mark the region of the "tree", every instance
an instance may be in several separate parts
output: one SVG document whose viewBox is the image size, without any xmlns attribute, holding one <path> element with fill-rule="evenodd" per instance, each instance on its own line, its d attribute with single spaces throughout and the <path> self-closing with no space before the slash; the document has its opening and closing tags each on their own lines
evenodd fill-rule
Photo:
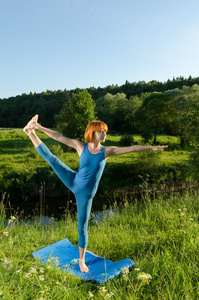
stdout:
<svg viewBox="0 0 199 300">
<path fill-rule="evenodd" d="M 198 102 L 199 98 L 199 86 L 196 84 L 191 87 L 185 86 L 181 89 L 175 89 L 165 92 L 169 98 L 169 102 L 172 103 L 174 109 L 167 122 L 169 130 L 169 134 L 171 134 L 179 137 L 181 141 L 181 146 L 189 145 L 191 141 L 194 141 L 195 137 L 199 137 L 199 133 L 198 128 L 199 122 L 197 117 L 199 112 L 199 106 Z"/>
<path fill-rule="evenodd" d="M 160 129 L 165 126 L 169 121 L 170 118 L 175 110 L 173 103 L 170 100 L 169 96 L 165 93 L 158 92 L 154 92 L 150 94 L 144 99 L 142 106 L 138 108 L 135 114 L 136 125 L 141 132 L 141 134 L 145 140 L 146 141 L 152 137 L 153 136 L 154 137 L 153 142 L 153 144 L 156 144 L 156 139 L 158 131 L 158 129 Z"/>
<path fill-rule="evenodd" d="M 158 129 L 162 129 L 168 133 L 180 137 L 181 141 L 181 146 L 187 145 L 192 141 L 194 136 L 199 142 L 199 117 L 198 119 L 199 111 L 199 86 L 196 84 L 191 87 L 184 86 L 182 89 L 175 89 L 167 91 L 163 93 L 158 93 L 156 92 L 152 93 L 144 99 L 142 106 L 135 112 L 136 125 L 141 132 L 142 136 L 146 138 L 151 138 L 154 134 L 154 144 L 156 141 L 156 136 Z"/>
<path fill-rule="evenodd" d="M 125 133 L 137 133 L 139 132 L 135 125 L 135 112 L 142 104 L 142 99 L 137 96 L 131 96 L 128 101 L 126 106 L 123 108 L 124 112 L 124 115 L 123 124 L 122 128 Z"/>
<path fill-rule="evenodd" d="M 72 95 L 63 106 L 59 114 L 55 115 L 55 119 L 56 125 L 59 131 L 64 135 L 70 138 L 74 138 L 79 140 L 84 141 L 84 132 L 88 123 L 96 118 L 94 113 L 95 103 L 91 96 L 86 89 L 73 94 Z"/>
<path fill-rule="evenodd" d="M 199 85 L 196 84 L 191 87 L 184 87 L 182 91 L 182 95 L 177 99 L 176 104 L 178 109 L 179 115 L 179 119 L 180 125 L 183 130 L 183 133 L 184 137 L 197 143 L 198 145 L 199 139 Z"/>
<path fill-rule="evenodd" d="M 110 130 L 116 130 L 122 132 L 124 121 L 126 110 L 126 108 L 128 104 L 128 99 L 127 99 L 125 94 L 123 93 L 118 93 L 114 95 L 107 93 L 106 95 L 97 99 L 96 104 L 96 108 L 97 116 L 103 121 L 108 124 Z"/>
<path fill-rule="evenodd" d="M 194 151 L 190 153 L 190 167 L 191 165 L 193 175 L 196 180 L 199 180 L 199 174 L 198 170 L 199 166 L 199 85 L 195 84 L 191 88 L 187 86 L 185 91 L 186 93 L 185 97 L 181 98 L 178 104 L 180 104 L 182 109 L 183 113 L 181 113 L 181 117 L 180 119 L 182 127 L 183 125 L 185 135 L 189 137 L 189 139 L 193 141 L 193 145 L 195 146 Z"/>
</svg>

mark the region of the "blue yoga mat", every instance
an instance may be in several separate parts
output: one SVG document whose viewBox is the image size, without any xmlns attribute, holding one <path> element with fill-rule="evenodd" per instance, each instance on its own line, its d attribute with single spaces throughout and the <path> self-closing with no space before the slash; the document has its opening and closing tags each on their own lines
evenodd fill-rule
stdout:
<svg viewBox="0 0 199 300">
<path fill-rule="evenodd" d="M 86 251 L 85 262 L 89 269 L 89 272 L 85 273 L 82 273 L 79 268 L 79 260 L 78 262 L 79 254 L 79 249 L 75 246 L 69 242 L 70 241 L 66 238 L 62 240 L 44 248 L 39 250 L 32 253 L 35 258 L 46 264 L 49 260 L 59 268 L 87 281 L 91 281 L 93 280 L 99 282 L 100 285 L 122 274 L 125 268 L 129 269 L 129 270 L 135 266 L 134 261 L 130 259 L 124 259 L 117 262 L 113 262 L 104 258 L 98 256 L 89 251 Z"/>
</svg>

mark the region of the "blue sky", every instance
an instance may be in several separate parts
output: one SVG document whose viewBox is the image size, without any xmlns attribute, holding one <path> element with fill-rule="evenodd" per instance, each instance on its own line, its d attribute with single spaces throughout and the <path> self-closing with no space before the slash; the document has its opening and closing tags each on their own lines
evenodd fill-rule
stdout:
<svg viewBox="0 0 199 300">
<path fill-rule="evenodd" d="M 193 0 L 135 0 L 0 0 L 0 33 L 1 39 L 0 54 L 0 98 L 6 98 L 24 93 L 36 92 L 37 93 L 48 90 L 58 90 L 94 87 L 103 87 L 113 84 L 123 85 L 127 79 L 130 82 L 158 80 L 163 82 L 174 77 L 199 77 L 199 0 Z"/>
</svg>

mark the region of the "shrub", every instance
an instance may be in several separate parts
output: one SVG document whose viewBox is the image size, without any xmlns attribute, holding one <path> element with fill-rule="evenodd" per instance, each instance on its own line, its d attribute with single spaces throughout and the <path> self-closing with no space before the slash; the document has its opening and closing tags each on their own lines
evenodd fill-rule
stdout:
<svg viewBox="0 0 199 300">
<path fill-rule="evenodd" d="M 119 142 L 121 146 L 130 146 L 137 143 L 135 141 L 133 137 L 134 136 L 129 135 L 125 135 L 121 137 L 120 142 Z"/>
</svg>

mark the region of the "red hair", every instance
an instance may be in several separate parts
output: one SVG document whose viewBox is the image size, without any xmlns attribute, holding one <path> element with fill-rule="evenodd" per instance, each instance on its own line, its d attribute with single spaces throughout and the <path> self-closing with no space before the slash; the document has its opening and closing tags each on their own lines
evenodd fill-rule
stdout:
<svg viewBox="0 0 199 300">
<path fill-rule="evenodd" d="M 84 135 L 86 142 L 93 142 L 93 136 L 96 131 L 98 132 L 102 130 L 102 127 L 107 133 L 108 129 L 108 126 L 103 122 L 99 120 L 94 120 L 96 121 L 92 121 L 88 124 Z"/>
</svg>

